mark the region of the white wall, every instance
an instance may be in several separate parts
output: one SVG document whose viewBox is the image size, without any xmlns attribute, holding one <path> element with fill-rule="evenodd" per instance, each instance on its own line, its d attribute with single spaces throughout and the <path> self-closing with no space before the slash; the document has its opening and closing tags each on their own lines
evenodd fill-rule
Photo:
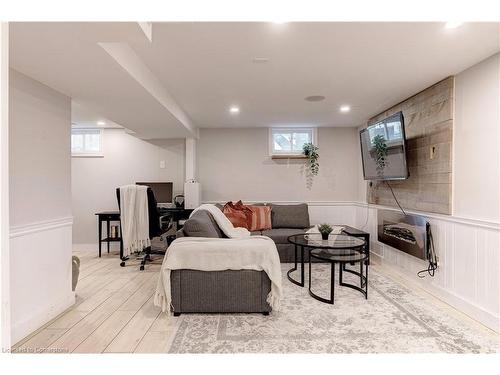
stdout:
<svg viewBox="0 0 500 375">
<path fill-rule="evenodd" d="M 132 184 L 138 181 L 170 181 L 174 183 L 174 196 L 183 192 L 184 174 L 185 143 L 183 139 L 176 139 L 145 141 L 128 134 L 122 129 L 105 129 L 103 143 L 103 157 L 97 158 L 72 158 L 71 164 L 72 170 L 72 203 L 74 220 L 73 233 L 73 244 L 97 244 L 97 220 L 95 212 L 118 209 L 115 189 L 121 185 Z M 166 161 L 165 169 L 160 168 L 160 160 Z"/>
<path fill-rule="evenodd" d="M 10 286 L 9 237 L 9 178 L 8 129 L 9 72 L 8 68 L 9 60 L 9 28 L 8 23 L 0 22 L 0 264 L 0 281 L 1 305 L 0 318 L 1 322 L 0 331 L 1 331 L 0 344 L 2 350 L 7 350 L 11 347 L 10 298 Z"/>
<path fill-rule="evenodd" d="M 454 138 L 453 173 L 453 214 L 457 216 L 490 221 L 500 222 L 500 111 L 499 107 L 500 99 L 500 53 L 497 54 L 457 75 L 455 82 L 455 115 Z"/>
<path fill-rule="evenodd" d="M 71 290 L 71 223 L 71 189 L 70 136 L 71 116 L 70 99 L 54 90 L 12 69 L 10 75 L 9 119 L 10 219 L 10 283 L 12 342 L 14 343 L 59 314 L 74 303 L 74 294 Z"/>
<path fill-rule="evenodd" d="M 358 131 L 354 128 L 318 128 L 320 170 L 318 176 L 314 177 L 312 187 L 308 188 L 304 170 L 305 160 L 273 160 L 269 157 L 268 128 L 246 128 L 244 129 L 200 129 L 200 137 L 198 141 L 198 176 L 201 184 L 203 201 L 224 201 L 241 199 L 245 201 L 353 201 L 357 200 L 359 182 L 357 174 L 360 163 Z"/>
</svg>

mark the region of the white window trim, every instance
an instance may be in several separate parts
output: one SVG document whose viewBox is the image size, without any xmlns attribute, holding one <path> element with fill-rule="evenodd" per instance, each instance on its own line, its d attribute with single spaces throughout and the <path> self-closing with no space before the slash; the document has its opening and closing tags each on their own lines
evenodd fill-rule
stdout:
<svg viewBox="0 0 500 375">
<path fill-rule="evenodd" d="M 71 133 L 71 135 L 73 130 L 88 130 L 99 131 L 100 137 L 99 136 L 100 142 L 100 147 L 99 147 L 101 151 L 96 153 L 86 152 L 72 152 L 71 150 L 71 157 L 80 158 L 100 158 L 104 157 L 103 148 L 103 129 L 101 128 L 83 128 L 77 127 L 73 128 L 72 126 Z"/>
<path fill-rule="evenodd" d="M 268 148 L 269 156 L 280 156 L 282 157 L 303 155 L 303 150 L 298 151 L 282 152 L 275 152 L 273 148 L 274 139 L 273 138 L 273 131 L 277 130 L 294 132 L 305 131 L 311 131 L 312 135 L 312 143 L 317 146 L 317 127 L 270 127 L 268 133 Z"/>
</svg>

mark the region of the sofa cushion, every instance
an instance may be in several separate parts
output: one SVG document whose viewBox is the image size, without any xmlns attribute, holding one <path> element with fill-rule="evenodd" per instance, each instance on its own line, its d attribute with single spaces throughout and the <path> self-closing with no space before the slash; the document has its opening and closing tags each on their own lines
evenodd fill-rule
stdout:
<svg viewBox="0 0 500 375">
<path fill-rule="evenodd" d="M 272 228 L 274 229 L 266 230 L 262 231 L 262 235 L 269 237 L 277 244 L 288 244 L 288 242 L 287 238 L 292 235 L 296 234 L 300 234 L 305 232 L 306 231 L 302 228 L 280 228 L 276 229 Z"/>
<path fill-rule="evenodd" d="M 249 230 L 252 218 L 252 210 L 243 204 L 241 200 L 235 203 L 231 202 L 227 202 L 224 206 L 223 211 L 224 215 L 228 218 L 235 228 L 242 227 Z"/>
<path fill-rule="evenodd" d="M 197 237 L 220 238 L 224 238 L 225 236 L 222 232 L 214 219 L 211 214 L 207 211 L 203 210 L 199 210 L 194 213 L 189 219 L 184 222 L 183 232 L 186 237 Z"/>
<path fill-rule="evenodd" d="M 253 212 L 250 218 L 249 227 L 249 231 L 266 230 L 272 229 L 271 222 L 271 206 L 266 206 L 248 205 L 244 207 L 248 208 Z"/>
<path fill-rule="evenodd" d="M 272 209 L 271 215 L 272 217 L 272 228 L 298 228 L 302 229 L 310 226 L 308 208 L 307 204 L 303 203 L 304 204 L 288 205 L 279 205 L 273 204 L 271 205 Z"/>
</svg>

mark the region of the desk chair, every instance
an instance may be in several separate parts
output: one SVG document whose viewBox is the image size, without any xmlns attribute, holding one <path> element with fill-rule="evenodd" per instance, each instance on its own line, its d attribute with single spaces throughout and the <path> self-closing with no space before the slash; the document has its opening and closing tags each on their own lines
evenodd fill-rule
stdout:
<svg viewBox="0 0 500 375">
<path fill-rule="evenodd" d="M 169 214 L 160 214 L 157 207 L 157 201 L 151 188 L 147 188 L 148 209 L 149 219 L 149 238 L 152 239 L 158 237 L 160 237 L 169 231 L 173 226 L 173 215 Z M 152 261 L 151 256 L 153 254 L 160 254 L 164 256 L 165 251 L 157 250 L 152 250 L 151 245 L 143 250 L 137 258 L 141 259 L 140 270 L 144 270 L 145 265 L 147 261 Z M 120 255 L 121 261 L 120 266 L 124 267 L 128 257 L 123 257 L 123 250 L 122 250 Z M 116 188 L 116 193 L 118 202 L 118 206 L 121 213 L 120 204 L 120 188 Z M 121 249 L 123 249 L 122 245 Z"/>
</svg>

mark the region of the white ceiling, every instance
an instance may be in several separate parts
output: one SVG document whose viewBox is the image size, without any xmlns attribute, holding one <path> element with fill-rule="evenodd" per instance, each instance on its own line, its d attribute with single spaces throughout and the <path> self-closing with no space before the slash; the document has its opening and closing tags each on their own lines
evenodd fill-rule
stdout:
<svg viewBox="0 0 500 375">
<path fill-rule="evenodd" d="M 72 125 L 76 127 L 87 128 L 95 127 L 108 128 L 122 128 L 122 126 L 98 114 L 94 111 L 83 105 L 79 103 L 72 99 L 71 106 L 71 117 Z"/>
<path fill-rule="evenodd" d="M 500 28 L 498 23 L 467 23 L 456 29 L 445 29 L 442 23 L 153 23 L 151 44 L 137 23 L 11 23 L 11 66 L 18 70 L 70 96 L 87 109 L 90 118 L 103 117 L 136 132 L 141 138 L 170 138 L 190 136 L 196 133 L 187 123 L 199 127 L 265 127 L 277 125 L 358 126 L 377 113 L 440 80 L 456 73 L 500 51 Z M 119 46 L 126 54 L 110 54 L 102 45 Z M 321 102 L 308 102 L 303 99 L 310 95 L 322 95 L 327 98 Z M 353 110 L 347 114 L 339 113 L 339 105 L 350 104 Z M 227 109 L 232 105 L 239 105 L 241 112 L 232 116 Z M 268 63 L 253 63 L 255 57 L 269 58 Z"/>
<path fill-rule="evenodd" d="M 10 62 L 12 67 L 67 95 L 88 109 L 137 133 L 138 137 L 147 139 L 160 138 L 182 138 L 192 134 L 137 81 L 131 77 L 129 73 L 118 65 L 97 42 L 105 42 L 147 40 L 137 23 L 10 23 Z"/>
</svg>

